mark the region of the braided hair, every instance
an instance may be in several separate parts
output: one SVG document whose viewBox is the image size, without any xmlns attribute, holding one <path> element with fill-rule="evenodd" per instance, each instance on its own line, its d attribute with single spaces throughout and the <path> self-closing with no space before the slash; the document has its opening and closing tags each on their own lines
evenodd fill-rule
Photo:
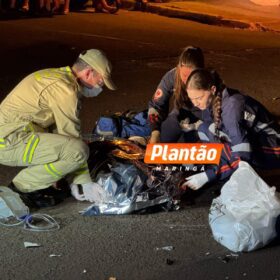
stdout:
<svg viewBox="0 0 280 280">
<path fill-rule="evenodd" d="M 204 56 L 202 51 L 199 47 L 187 46 L 182 52 L 178 60 L 175 76 L 175 82 L 174 103 L 175 107 L 180 108 L 186 105 L 190 108 L 191 103 L 185 93 L 185 84 L 182 82 L 180 74 L 180 67 L 185 66 L 193 69 L 200 68 L 204 68 Z"/>
<path fill-rule="evenodd" d="M 215 135 L 217 140 L 224 142 L 224 139 L 221 139 L 220 136 L 219 129 L 221 125 L 222 102 L 222 91 L 224 90 L 225 86 L 218 73 L 214 70 L 201 69 L 197 69 L 192 72 L 187 80 L 186 87 L 190 87 L 199 90 L 211 90 L 212 86 L 216 86 L 216 90 L 213 96 L 211 101 L 212 111 L 212 116 L 214 121 L 215 127 Z"/>
</svg>

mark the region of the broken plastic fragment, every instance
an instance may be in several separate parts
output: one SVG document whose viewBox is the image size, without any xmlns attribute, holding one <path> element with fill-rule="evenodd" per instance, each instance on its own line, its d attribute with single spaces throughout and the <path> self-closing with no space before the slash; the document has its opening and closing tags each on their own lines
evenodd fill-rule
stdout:
<svg viewBox="0 0 280 280">
<path fill-rule="evenodd" d="M 59 254 L 50 254 L 49 257 L 61 257 L 63 255 Z"/>
<path fill-rule="evenodd" d="M 232 253 L 228 255 L 225 256 L 228 257 L 230 257 L 228 258 L 233 257 L 238 258 L 240 256 L 237 254 Z"/>
<path fill-rule="evenodd" d="M 174 247 L 172 246 L 165 246 L 163 247 L 157 247 L 156 250 L 157 251 L 161 250 L 170 251 L 174 249 Z"/>
<path fill-rule="evenodd" d="M 24 242 L 25 249 L 26 248 L 41 247 L 41 245 L 37 243 L 28 242 Z"/>
</svg>

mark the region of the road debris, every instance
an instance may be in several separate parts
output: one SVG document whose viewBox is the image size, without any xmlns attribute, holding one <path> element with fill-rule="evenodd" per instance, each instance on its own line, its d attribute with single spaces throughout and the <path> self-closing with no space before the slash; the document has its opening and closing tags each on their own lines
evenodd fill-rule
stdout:
<svg viewBox="0 0 280 280">
<path fill-rule="evenodd" d="M 231 258 L 232 257 L 237 258 L 240 256 L 238 254 L 232 253 L 225 256 Z"/>
<path fill-rule="evenodd" d="M 41 247 L 41 245 L 37 243 L 28 242 L 24 242 L 24 247 L 26 248 L 30 248 Z"/>
<path fill-rule="evenodd" d="M 59 254 L 50 254 L 49 257 L 61 257 L 63 255 Z"/>
<path fill-rule="evenodd" d="M 223 263 L 227 263 L 234 259 L 235 261 L 239 256 L 240 255 L 233 253 L 229 254 L 228 254 L 224 256 L 219 256 L 218 259 L 220 259 Z M 206 252 L 205 256 L 207 254 Z"/>
<path fill-rule="evenodd" d="M 172 246 L 166 246 L 162 247 L 158 247 L 157 246 L 156 251 L 162 250 L 166 251 L 170 251 L 174 250 L 174 247 Z"/>
</svg>

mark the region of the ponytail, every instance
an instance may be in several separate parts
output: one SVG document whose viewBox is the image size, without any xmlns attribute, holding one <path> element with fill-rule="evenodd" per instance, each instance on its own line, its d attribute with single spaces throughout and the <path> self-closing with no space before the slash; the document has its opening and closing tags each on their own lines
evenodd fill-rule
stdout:
<svg viewBox="0 0 280 280">
<path fill-rule="evenodd" d="M 187 46 L 182 52 L 179 58 L 176 69 L 175 74 L 175 82 L 174 89 L 175 87 L 174 98 L 174 105 L 176 108 L 180 108 L 183 106 L 191 107 L 191 103 L 186 94 L 186 87 L 184 83 L 182 82 L 180 74 L 180 67 L 185 66 L 194 69 L 199 68 L 203 68 L 204 66 L 204 56 L 202 51 L 199 47 Z"/>
</svg>

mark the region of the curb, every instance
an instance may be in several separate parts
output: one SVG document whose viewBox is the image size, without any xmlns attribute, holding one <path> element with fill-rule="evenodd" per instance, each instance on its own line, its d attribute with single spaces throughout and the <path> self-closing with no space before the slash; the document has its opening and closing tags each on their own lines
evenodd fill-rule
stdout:
<svg viewBox="0 0 280 280">
<path fill-rule="evenodd" d="M 239 29 L 246 29 L 258 31 L 275 31 L 266 27 L 259 23 L 248 23 L 248 22 L 224 18 L 220 16 L 216 16 L 205 14 L 186 11 L 170 7 L 163 7 L 158 4 L 151 3 L 147 3 L 145 11 L 168 17 L 175 18 L 190 20 L 204 24 L 212 25 L 221 26 Z M 122 0 L 123 6 L 131 8 L 135 6 L 135 2 L 130 0 Z"/>
<path fill-rule="evenodd" d="M 148 3 L 147 2 L 144 12 L 152 13 L 172 18 L 176 18 L 183 19 L 210 25 L 220 26 L 233 28 L 240 29 L 246 29 L 254 31 L 259 31 L 266 32 L 268 31 L 279 32 L 264 26 L 260 23 L 250 23 L 243 21 L 231 19 L 227 19 L 220 16 L 217 16 L 200 13 L 192 12 L 181 10 L 177 8 L 168 7 L 164 7 L 160 6 L 162 4 Z M 122 0 L 122 8 L 127 9 L 133 9 L 135 6 L 136 0 Z M 89 7 L 85 10 L 92 8 L 92 1 L 88 1 L 86 7 Z"/>
<path fill-rule="evenodd" d="M 245 29 L 250 28 L 250 24 L 240 21 L 225 19 L 221 18 L 223 17 L 214 16 L 206 14 L 202 14 L 193 12 L 181 11 L 179 10 L 162 7 L 157 6 L 153 4 L 148 4 L 147 6 L 147 10 L 152 13 L 157 13 L 157 14 L 169 17 L 185 19 L 205 24 L 223 26 L 235 28 Z"/>
</svg>

